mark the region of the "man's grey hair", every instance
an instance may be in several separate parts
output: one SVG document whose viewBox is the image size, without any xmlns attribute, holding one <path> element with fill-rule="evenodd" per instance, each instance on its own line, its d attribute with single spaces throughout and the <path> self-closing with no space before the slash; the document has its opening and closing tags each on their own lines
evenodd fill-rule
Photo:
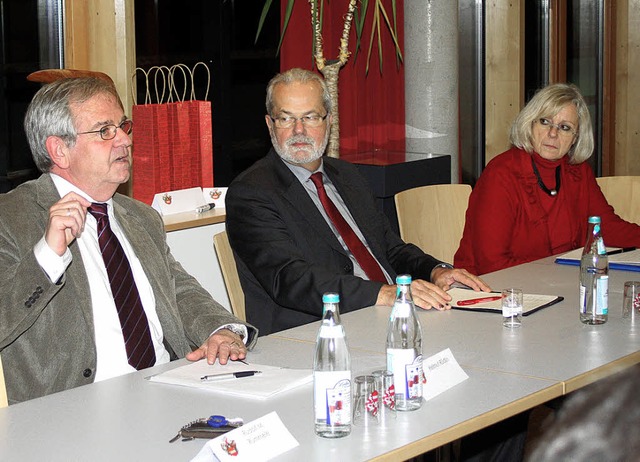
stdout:
<svg viewBox="0 0 640 462">
<path fill-rule="evenodd" d="M 44 173 L 51 171 L 53 164 L 46 147 L 47 138 L 51 136 L 59 136 L 70 149 L 75 145 L 77 138 L 74 116 L 70 106 L 74 104 L 83 103 L 97 95 L 103 94 L 112 96 L 123 110 L 123 105 L 114 85 L 102 79 L 91 77 L 84 77 L 80 78 L 67 78 L 58 80 L 44 86 L 37 92 L 29 105 L 25 116 L 24 127 L 35 164 L 40 171 Z"/>
<path fill-rule="evenodd" d="M 318 82 L 322 89 L 322 94 L 323 106 L 327 113 L 331 113 L 331 97 L 325 80 L 319 75 L 311 71 L 298 68 L 294 68 L 278 74 L 271 79 L 267 86 L 266 107 L 267 114 L 273 116 L 274 105 L 273 100 L 273 92 L 275 87 L 279 84 L 287 85 L 295 82 L 299 83 Z"/>
</svg>

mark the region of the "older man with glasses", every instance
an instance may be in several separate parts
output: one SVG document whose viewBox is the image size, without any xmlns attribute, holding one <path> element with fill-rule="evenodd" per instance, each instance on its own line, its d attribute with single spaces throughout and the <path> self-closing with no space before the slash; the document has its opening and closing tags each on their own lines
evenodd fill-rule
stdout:
<svg viewBox="0 0 640 462">
<path fill-rule="evenodd" d="M 25 129 L 35 163 L 43 174 L 36 180 L 25 183 L 0 198 L 0 348 L 10 404 L 160 364 L 182 357 L 194 361 L 205 358 L 210 363 L 242 359 L 257 337 L 255 328 L 239 321 L 213 299 L 171 256 L 160 216 L 147 205 L 117 193 L 118 186 L 128 181 L 131 167 L 132 121 L 126 118 L 119 96 L 111 83 L 95 78 L 60 79 L 41 88 L 30 103 L 25 119 Z"/>
<path fill-rule="evenodd" d="M 322 314 L 322 293 L 337 292 L 341 295 L 341 311 L 350 311 L 376 304 L 392 305 L 395 298 L 395 278 L 398 273 L 412 273 L 414 299 L 421 308 L 447 309 L 450 298 L 445 290 L 456 280 L 477 290 L 490 290 L 479 278 L 427 255 L 414 245 L 404 243 L 391 229 L 386 217 L 376 208 L 370 188 L 352 164 L 323 156 L 327 145 L 331 120 L 331 103 L 325 81 L 317 74 L 301 69 L 293 69 L 273 77 L 267 88 L 265 120 L 271 136 L 273 150 L 236 179 L 230 187 L 226 198 L 228 235 L 235 253 L 246 302 L 247 319 L 265 334 L 319 320 Z"/>
</svg>

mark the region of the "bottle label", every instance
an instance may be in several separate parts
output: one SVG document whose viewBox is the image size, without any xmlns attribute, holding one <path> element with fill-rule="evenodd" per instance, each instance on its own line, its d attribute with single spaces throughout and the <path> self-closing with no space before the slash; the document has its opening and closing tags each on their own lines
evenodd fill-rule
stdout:
<svg viewBox="0 0 640 462">
<path fill-rule="evenodd" d="M 591 301 L 591 303 L 595 303 L 595 315 L 608 315 L 608 274 L 595 279 L 596 290 L 595 297 L 595 301 Z M 589 297 L 587 297 L 588 293 L 588 288 L 581 283 L 580 286 L 580 309 L 583 314 L 593 313 L 593 306 L 587 306 Z"/>
<path fill-rule="evenodd" d="M 319 332 L 319 338 L 326 338 L 335 339 L 345 337 L 344 329 L 342 325 L 321 325 Z"/>
<path fill-rule="evenodd" d="M 422 361 L 422 355 L 416 355 L 414 349 L 395 349 L 389 348 L 387 351 L 387 369 L 393 372 L 394 376 L 394 387 L 397 395 L 402 395 L 406 399 L 422 397 L 422 385 L 427 382 L 423 372 Z"/>
<path fill-rule="evenodd" d="M 608 315 L 608 275 L 604 275 L 596 279 L 596 315 Z"/>
<path fill-rule="evenodd" d="M 411 304 L 402 302 L 396 302 L 391 313 L 392 317 L 400 317 L 405 318 L 410 316 L 411 312 L 412 309 Z"/>
<path fill-rule="evenodd" d="M 315 410 L 315 417 L 316 421 L 322 421 L 329 425 L 347 425 L 351 423 L 351 371 L 315 371 L 314 376 Z"/>
</svg>

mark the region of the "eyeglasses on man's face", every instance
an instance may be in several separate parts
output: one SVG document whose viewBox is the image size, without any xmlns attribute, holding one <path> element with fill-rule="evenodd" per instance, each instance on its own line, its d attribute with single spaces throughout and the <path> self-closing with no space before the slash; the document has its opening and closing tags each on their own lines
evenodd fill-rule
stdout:
<svg viewBox="0 0 640 462">
<path fill-rule="evenodd" d="M 133 122 L 132 120 L 126 119 L 118 125 L 113 124 L 109 124 L 104 126 L 97 130 L 82 132 L 77 133 L 77 135 L 99 133 L 101 138 L 104 140 L 110 140 L 115 138 L 117 134 L 118 127 L 128 135 L 132 133 Z"/>
<path fill-rule="evenodd" d="M 572 127 L 573 126 L 563 123 L 557 124 L 553 123 L 550 119 L 545 118 L 541 118 L 535 121 L 542 127 L 548 129 L 546 130 L 551 130 L 551 128 L 555 128 L 558 134 L 565 136 L 574 135 L 578 132 Z"/>
<path fill-rule="evenodd" d="M 269 116 L 276 128 L 281 129 L 286 129 L 291 128 L 295 126 L 298 120 L 302 123 L 303 126 L 310 128 L 316 128 L 320 127 L 328 116 L 328 113 L 323 116 L 315 114 L 306 115 L 301 117 L 285 116 L 281 116 L 275 117 Z"/>
</svg>

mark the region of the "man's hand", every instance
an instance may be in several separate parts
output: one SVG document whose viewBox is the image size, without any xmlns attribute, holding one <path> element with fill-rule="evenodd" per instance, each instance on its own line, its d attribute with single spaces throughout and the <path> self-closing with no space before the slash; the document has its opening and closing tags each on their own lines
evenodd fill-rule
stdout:
<svg viewBox="0 0 640 462">
<path fill-rule="evenodd" d="M 84 229 L 87 209 L 91 205 L 89 201 L 74 192 L 70 192 L 53 205 L 49 210 L 49 216 L 46 230 L 45 231 L 45 240 L 47 244 L 57 255 L 61 256 L 65 253 L 67 248 L 75 238 L 79 237 Z"/>
<path fill-rule="evenodd" d="M 232 361 L 244 359 L 247 353 L 247 350 L 240 336 L 226 329 L 221 329 L 212 335 L 197 349 L 186 355 L 186 359 L 190 361 L 197 361 L 206 357 L 208 364 L 215 364 L 216 357 L 222 366 L 227 363 L 230 358 Z"/>
<path fill-rule="evenodd" d="M 440 310 L 450 309 L 449 303 L 452 299 L 446 292 L 434 284 L 423 280 L 413 280 L 411 284 L 411 290 L 414 303 L 418 308 L 429 309 L 434 308 Z M 380 305 L 393 306 L 396 297 L 397 285 L 384 285 L 379 292 L 376 304 Z"/>
<path fill-rule="evenodd" d="M 440 310 L 445 310 L 450 309 L 451 296 L 446 292 L 454 282 L 458 282 L 468 286 L 474 290 L 487 292 L 491 291 L 490 287 L 478 277 L 471 274 L 463 269 L 453 269 L 438 267 L 433 270 L 432 275 L 433 283 L 418 279 L 412 281 L 411 288 L 412 295 L 415 305 L 423 309 L 429 309 L 434 308 Z M 379 292 L 376 304 L 390 306 L 394 304 L 397 289 L 395 285 L 383 285 Z"/>
<path fill-rule="evenodd" d="M 474 275 L 463 269 L 453 269 L 440 267 L 436 267 L 432 272 L 431 279 L 436 285 L 444 290 L 448 290 L 454 282 L 457 282 L 465 285 L 476 291 L 481 291 L 488 292 L 492 290 L 482 279 Z"/>
</svg>

